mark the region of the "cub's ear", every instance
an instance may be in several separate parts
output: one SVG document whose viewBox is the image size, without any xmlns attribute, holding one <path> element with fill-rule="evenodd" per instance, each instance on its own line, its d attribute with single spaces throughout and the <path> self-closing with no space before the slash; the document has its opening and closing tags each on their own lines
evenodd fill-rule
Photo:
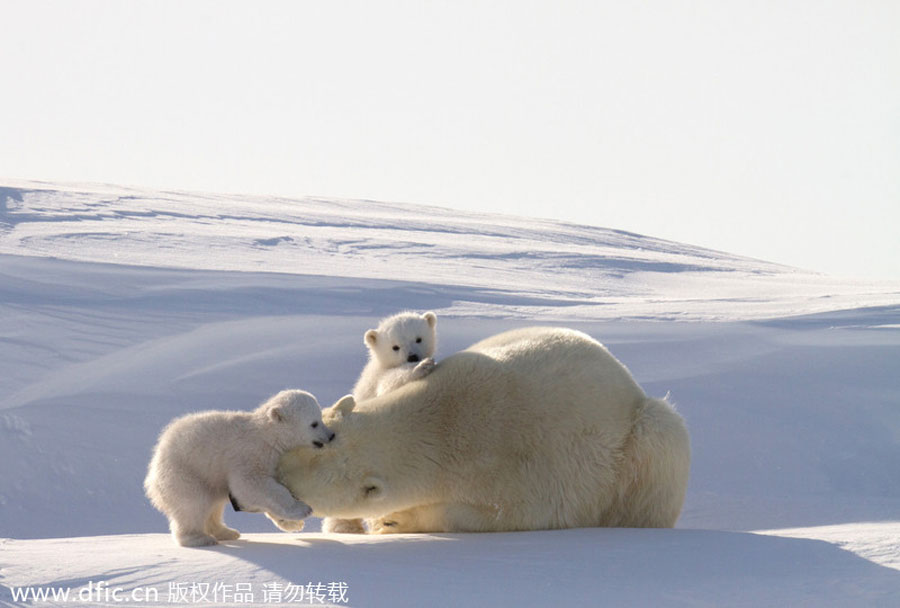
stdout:
<svg viewBox="0 0 900 608">
<path fill-rule="evenodd" d="M 284 413 L 281 405 L 273 405 L 268 409 L 267 414 L 270 420 L 274 421 L 279 423 L 284 421 Z"/>
<path fill-rule="evenodd" d="M 374 476 L 368 476 L 364 479 L 362 488 L 363 498 L 366 500 L 378 500 L 384 497 L 384 483 L 382 479 Z"/>
<path fill-rule="evenodd" d="M 354 408 L 356 404 L 355 400 L 352 394 L 349 394 L 342 397 L 333 407 L 334 410 L 342 414 L 347 414 L 351 412 Z"/>
<path fill-rule="evenodd" d="M 434 328 L 436 324 L 437 318 L 435 312 L 429 311 L 425 313 L 424 312 L 423 317 L 431 328 Z"/>
<path fill-rule="evenodd" d="M 370 348 L 374 347 L 377 341 L 377 331 L 374 329 L 370 329 L 364 333 L 364 343 Z"/>
</svg>

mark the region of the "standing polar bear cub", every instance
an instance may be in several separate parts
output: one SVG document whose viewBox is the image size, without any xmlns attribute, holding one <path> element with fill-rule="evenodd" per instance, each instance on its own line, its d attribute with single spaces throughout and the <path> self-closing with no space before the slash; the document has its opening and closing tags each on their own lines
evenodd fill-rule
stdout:
<svg viewBox="0 0 900 608">
<path fill-rule="evenodd" d="M 501 333 L 444 359 L 428 377 L 378 397 L 357 403 L 347 397 L 322 414 L 340 438 L 328 451 L 291 450 L 282 457 L 278 476 L 293 493 L 311 505 L 316 515 L 349 520 L 369 517 L 372 532 L 458 532 L 528 530 L 604 526 L 631 527 L 672 527 L 683 505 L 689 475 L 690 441 L 684 421 L 667 401 L 647 396 L 630 374 L 599 342 L 578 331 L 538 326 Z"/>
<path fill-rule="evenodd" d="M 184 546 L 204 546 L 217 544 L 218 540 L 234 540 L 240 536 L 239 532 L 223 525 L 223 510 L 229 497 L 237 510 L 262 511 L 277 525 L 285 531 L 299 531 L 311 510 L 309 506 L 297 500 L 273 477 L 281 453 L 302 446 L 322 447 L 336 436 L 322 421 L 320 407 L 315 397 L 305 391 L 285 390 L 275 395 L 252 412 L 210 411 L 195 413 L 175 419 L 164 429 L 155 448 L 144 484 L 146 494 L 156 508 L 166 515 L 175 541 Z"/>
<path fill-rule="evenodd" d="M 412 312 L 403 312 L 382 320 L 377 328 L 366 331 L 364 335 L 364 342 L 369 351 L 369 360 L 353 390 L 353 396 L 358 401 L 382 395 L 412 381 L 428 375 L 435 367 L 433 356 L 436 346 L 436 314 L 430 311 L 420 315 Z"/>
</svg>

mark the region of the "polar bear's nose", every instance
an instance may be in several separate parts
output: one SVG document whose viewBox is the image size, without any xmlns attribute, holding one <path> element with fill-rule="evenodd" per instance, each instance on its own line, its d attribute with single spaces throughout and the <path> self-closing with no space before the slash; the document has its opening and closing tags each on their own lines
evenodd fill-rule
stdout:
<svg viewBox="0 0 900 608">
<path fill-rule="evenodd" d="M 408 356 L 407 361 L 410 362 L 418 362 L 420 361 L 420 357 L 416 354 L 412 354 Z"/>
</svg>

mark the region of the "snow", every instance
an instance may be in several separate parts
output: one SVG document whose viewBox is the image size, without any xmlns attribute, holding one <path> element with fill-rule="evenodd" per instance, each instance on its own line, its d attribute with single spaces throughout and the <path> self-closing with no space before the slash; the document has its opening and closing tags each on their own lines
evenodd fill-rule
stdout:
<svg viewBox="0 0 900 608">
<path fill-rule="evenodd" d="M 620 231 L 540 220 L 372 202 L 146 191 L 113 186 L 2 181 L 0 189 L 0 518 L 0 601 L 19 606 L 12 589 L 40 586 L 81 590 L 91 581 L 125 589 L 156 588 L 161 605 L 186 584 L 250 585 L 257 605 L 273 605 L 277 586 L 344 582 L 352 606 L 441 605 L 529 606 L 534 605 L 895 605 L 900 587 L 900 283 L 846 280 Z M 245 538 L 206 551 L 177 548 L 165 533 L 166 521 L 147 502 L 140 487 L 151 447 L 161 427 L 175 415 L 207 408 L 249 409 L 282 387 L 304 388 L 328 405 L 350 390 L 366 359 L 361 335 L 382 317 L 406 308 L 438 312 L 439 358 L 503 329 L 536 324 L 576 326 L 604 342 L 652 395 L 670 395 L 690 426 L 693 451 L 692 476 L 684 511 L 675 530 L 592 529 L 480 535 L 414 535 L 367 537 L 321 534 L 314 519 L 302 534 L 280 534 L 260 515 L 228 512 L 226 518 Z M 122 601 L 92 597 L 93 605 L 120 605 Z"/>
<path fill-rule="evenodd" d="M 896 598 L 898 574 L 824 541 L 710 530 L 680 530 L 577 529 L 573 530 L 471 535 L 399 535 L 391 538 L 358 536 L 259 534 L 208 550 L 175 549 L 167 535 L 151 534 L 8 542 L 7 551 L 15 551 L 19 566 L 10 567 L 9 579 L 71 587 L 74 595 L 102 579 L 108 588 L 119 587 L 128 592 L 149 587 L 157 589 L 160 605 L 177 596 L 179 583 L 185 583 L 190 596 L 190 584 L 207 585 L 209 599 L 225 600 L 234 589 L 221 588 L 216 599 L 213 589 L 224 581 L 248 585 L 259 605 L 271 605 L 275 586 L 345 583 L 348 603 L 324 600 L 332 605 L 391 606 L 539 606 L 654 605 L 773 606 L 806 605 L 826 606 L 883 605 Z M 60 556 L 83 555 L 93 552 L 104 557 L 73 560 L 48 570 L 49 582 L 38 579 L 25 565 L 58 562 Z M 200 589 L 181 605 L 201 604 Z M 900 526 L 894 525 L 883 533 L 897 535 Z"/>
</svg>

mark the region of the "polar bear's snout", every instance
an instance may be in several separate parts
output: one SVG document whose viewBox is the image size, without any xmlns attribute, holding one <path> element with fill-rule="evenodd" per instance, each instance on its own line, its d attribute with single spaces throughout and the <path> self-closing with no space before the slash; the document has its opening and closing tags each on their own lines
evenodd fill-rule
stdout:
<svg viewBox="0 0 900 608">
<path fill-rule="evenodd" d="M 407 361 L 411 363 L 420 361 L 420 356 L 417 354 L 413 353 L 408 356 Z"/>
<path fill-rule="evenodd" d="M 317 436 L 312 442 L 313 446 L 317 448 L 323 448 L 325 444 L 332 442 L 337 435 L 322 423 L 315 423 L 313 427 L 317 432 Z"/>
</svg>

